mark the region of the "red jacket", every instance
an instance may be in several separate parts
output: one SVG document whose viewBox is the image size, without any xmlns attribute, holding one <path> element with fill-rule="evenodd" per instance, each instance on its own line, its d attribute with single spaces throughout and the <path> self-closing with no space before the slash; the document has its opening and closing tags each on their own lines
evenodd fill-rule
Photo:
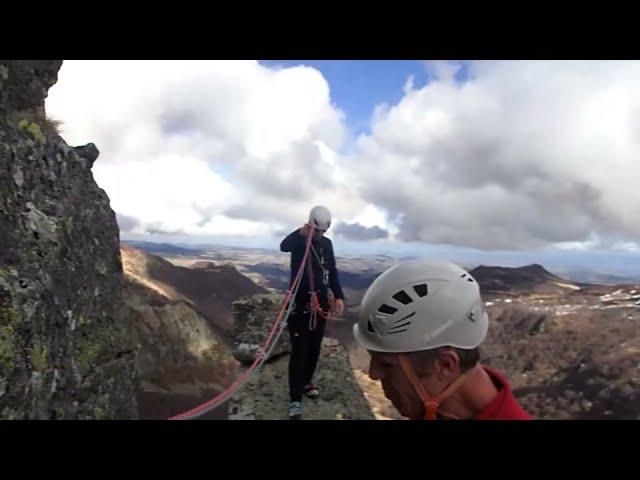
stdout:
<svg viewBox="0 0 640 480">
<path fill-rule="evenodd" d="M 476 420 L 533 420 L 533 417 L 526 413 L 514 396 L 510 386 L 506 378 L 500 372 L 484 366 L 482 368 L 488 373 L 498 390 L 498 394 L 494 400 L 482 411 L 473 418 Z"/>
</svg>

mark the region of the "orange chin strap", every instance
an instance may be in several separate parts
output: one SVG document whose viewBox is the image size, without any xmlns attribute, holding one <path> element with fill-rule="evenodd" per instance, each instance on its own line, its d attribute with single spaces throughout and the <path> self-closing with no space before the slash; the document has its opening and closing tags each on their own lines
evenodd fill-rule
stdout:
<svg viewBox="0 0 640 480">
<path fill-rule="evenodd" d="M 405 354 L 398 354 L 398 358 L 401 366 L 405 374 L 421 399 L 425 408 L 425 413 L 424 420 L 437 420 L 437 412 L 441 403 L 449 397 L 461 386 L 470 370 L 461 375 L 436 397 L 431 397 L 427 392 L 414 370 L 410 360 Z M 451 415 L 447 415 L 447 418 L 458 419 Z"/>
</svg>

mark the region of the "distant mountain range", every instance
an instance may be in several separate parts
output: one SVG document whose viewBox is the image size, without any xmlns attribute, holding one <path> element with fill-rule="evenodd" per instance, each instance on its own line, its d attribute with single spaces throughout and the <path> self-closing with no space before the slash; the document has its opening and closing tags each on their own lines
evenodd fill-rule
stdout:
<svg viewBox="0 0 640 480">
<path fill-rule="evenodd" d="M 534 287 L 539 290 L 555 290 L 560 287 L 557 283 L 576 285 L 580 284 L 603 285 L 613 285 L 632 284 L 640 281 L 640 276 L 624 276 L 587 269 L 571 268 L 552 268 L 553 274 L 540 265 L 535 264 L 521 267 L 480 266 L 472 269 L 469 265 L 461 265 L 476 276 L 484 291 L 505 292 L 510 289 L 523 290 Z M 195 245 L 158 243 L 141 241 L 123 241 L 122 243 L 149 253 L 166 257 L 179 256 L 220 261 L 234 262 L 233 252 L 259 254 L 264 254 L 264 261 L 245 266 L 247 270 L 262 275 L 273 288 L 287 289 L 289 269 L 272 261 L 272 256 L 281 254 L 276 250 L 270 249 L 235 247 L 219 245 Z M 338 257 L 338 261 L 343 287 L 357 290 L 366 289 L 381 272 L 394 263 L 393 258 L 387 255 L 361 255 Z M 396 259 L 399 261 L 418 257 L 412 256 L 406 256 Z"/>
<path fill-rule="evenodd" d="M 177 255 L 196 257 L 205 253 L 203 250 L 195 248 L 186 248 L 170 244 L 139 241 L 126 241 L 124 240 L 120 243 L 152 254 Z"/>
<path fill-rule="evenodd" d="M 561 275 L 574 282 L 603 285 L 609 285 L 632 284 L 640 282 L 640 275 L 636 276 L 622 276 L 596 272 L 587 270 L 569 270 Z"/>
</svg>

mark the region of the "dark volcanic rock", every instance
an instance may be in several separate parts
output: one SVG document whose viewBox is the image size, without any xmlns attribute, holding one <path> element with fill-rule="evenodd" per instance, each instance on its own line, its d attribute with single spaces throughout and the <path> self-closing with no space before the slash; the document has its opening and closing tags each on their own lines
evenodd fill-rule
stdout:
<svg viewBox="0 0 640 480">
<path fill-rule="evenodd" d="M 209 262 L 205 264 L 201 263 L 195 268 L 189 268 L 175 265 L 164 259 L 127 246 L 122 246 L 122 255 L 126 260 L 125 265 L 132 275 L 147 279 L 157 285 L 171 289 L 177 297 L 190 301 L 196 310 L 210 321 L 212 326 L 225 332 L 231 328 L 233 321 L 231 306 L 234 301 L 248 295 L 267 292 L 264 288 L 257 285 L 251 280 L 237 271 L 233 265 L 216 265 Z"/>
<path fill-rule="evenodd" d="M 121 289 L 122 269 L 119 252 L 119 230 L 107 196 L 95 183 L 90 168 L 91 153 L 82 157 L 58 135 L 44 116 L 44 101 L 48 90 L 56 81 L 61 61 L 0 61 L 0 419 L 42 419 L 137 418 L 135 395 L 135 355 L 121 316 Z"/>
<path fill-rule="evenodd" d="M 231 335 L 234 340 L 233 356 L 244 364 L 251 364 L 257 357 L 267 337 L 277 318 L 284 296 L 277 294 L 258 294 L 235 301 L 232 308 L 234 320 Z M 284 331 L 268 359 L 290 352 L 290 344 L 288 332 Z"/>
<path fill-rule="evenodd" d="M 48 90 L 57 82 L 58 71 L 62 65 L 62 61 L 58 60 L 25 61 L 15 60 L 0 60 L 0 112 L 36 111 L 44 113 L 44 101 L 48 94 Z"/>
<path fill-rule="evenodd" d="M 470 271 L 471 275 L 475 278 L 479 285 L 483 294 L 487 293 L 504 292 L 524 292 L 526 293 L 536 291 L 543 293 L 547 292 L 551 293 L 562 292 L 562 288 L 557 284 L 570 284 L 570 282 L 552 274 L 539 265 L 536 264 L 527 266 L 515 268 L 491 266 L 479 266 Z"/>
</svg>

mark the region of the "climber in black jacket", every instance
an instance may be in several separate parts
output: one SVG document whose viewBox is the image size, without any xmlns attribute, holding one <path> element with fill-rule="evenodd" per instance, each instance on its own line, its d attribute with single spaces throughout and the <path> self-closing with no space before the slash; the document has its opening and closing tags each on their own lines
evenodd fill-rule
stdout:
<svg viewBox="0 0 640 480">
<path fill-rule="evenodd" d="M 289 388 L 290 394 L 289 417 L 293 419 L 301 419 L 301 403 L 303 394 L 310 398 L 317 398 L 320 394 L 313 384 L 312 379 L 320 353 L 326 322 L 322 315 L 316 315 L 315 326 L 312 321 L 310 303 L 311 299 L 311 282 L 318 296 L 319 303 L 323 311 L 328 312 L 330 308 L 329 288 L 335 300 L 335 313 L 340 316 L 344 311 L 344 295 L 340 284 L 331 240 L 323 236 L 331 223 L 331 215 L 326 207 L 318 206 L 311 210 L 308 224 L 288 235 L 281 243 L 280 248 L 282 252 L 291 252 L 291 270 L 290 287 L 303 259 L 306 247 L 306 242 L 311 229 L 310 224 L 315 227 L 310 256 L 313 283 L 309 278 L 307 265 L 305 266 L 299 289 L 294 301 L 294 306 L 288 321 L 292 349 L 289 364 Z"/>
</svg>

